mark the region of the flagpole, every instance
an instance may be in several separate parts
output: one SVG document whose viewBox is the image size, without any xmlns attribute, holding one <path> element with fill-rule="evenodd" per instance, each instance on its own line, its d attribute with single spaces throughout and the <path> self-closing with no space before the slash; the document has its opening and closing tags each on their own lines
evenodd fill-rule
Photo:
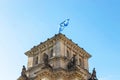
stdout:
<svg viewBox="0 0 120 80">
<path fill-rule="evenodd" d="M 59 35 L 60 33 L 60 26 L 59 28 Z"/>
</svg>

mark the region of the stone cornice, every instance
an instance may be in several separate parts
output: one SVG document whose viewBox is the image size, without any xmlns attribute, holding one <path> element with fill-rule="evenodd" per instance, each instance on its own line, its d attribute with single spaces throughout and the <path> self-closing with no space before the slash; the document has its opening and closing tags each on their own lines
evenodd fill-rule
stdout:
<svg viewBox="0 0 120 80">
<path fill-rule="evenodd" d="M 72 48 L 77 52 L 82 53 L 79 55 L 83 55 L 81 56 L 85 55 L 83 56 L 89 58 L 92 56 L 90 54 L 86 52 L 83 48 L 81 48 L 75 43 L 70 39 L 69 39 L 64 35 L 60 33 L 58 34 L 57 34 L 51 38 L 50 39 L 48 38 L 45 42 L 41 42 L 39 45 L 35 46 L 30 50 L 25 53 L 27 56 L 34 55 L 36 51 L 40 50 L 41 52 L 42 50 L 45 51 L 43 50 L 49 47 L 54 45 L 53 44 L 57 43 L 55 42 L 60 40 L 63 41 L 66 45 L 67 43 L 68 47 Z"/>
<path fill-rule="evenodd" d="M 57 69 L 53 71 L 52 71 L 48 69 L 44 69 L 36 73 L 37 74 L 36 79 L 41 79 L 42 77 L 45 78 L 43 77 L 53 78 L 49 80 L 55 80 L 53 79 L 57 80 L 56 79 L 61 77 L 62 78 L 65 80 L 68 79 L 66 80 L 78 78 L 84 80 L 84 75 L 88 75 L 83 73 L 82 74 L 78 71 L 71 71 L 69 72 L 61 68 Z"/>
</svg>

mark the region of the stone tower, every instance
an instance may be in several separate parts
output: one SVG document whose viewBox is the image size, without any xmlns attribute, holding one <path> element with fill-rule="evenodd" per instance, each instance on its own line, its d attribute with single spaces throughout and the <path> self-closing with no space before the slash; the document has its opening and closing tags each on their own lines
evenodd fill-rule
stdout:
<svg viewBox="0 0 120 80">
<path fill-rule="evenodd" d="M 64 35 L 60 33 L 58 34 L 57 34 L 53 37 L 49 39 L 48 39 L 44 42 L 42 42 L 38 45 L 33 47 L 33 48 L 25 53 L 26 56 L 28 56 L 28 59 L 27 70 L 24 65 L 21 74 L 21 76 L 16 80 L 88 80 L 91 76 L 91 74 L 89 72 L 88 59 L 92 56 L 86 52 L 83 48 L 81 48 L 71 40 L 69 39 Z"/>
</svg>

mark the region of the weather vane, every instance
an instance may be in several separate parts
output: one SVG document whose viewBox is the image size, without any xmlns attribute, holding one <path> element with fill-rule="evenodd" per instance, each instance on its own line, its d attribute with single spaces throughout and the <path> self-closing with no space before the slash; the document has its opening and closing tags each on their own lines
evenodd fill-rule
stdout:
<svg viewBox="0 0 120 80">
<path fill-rule="evenodd" d="M 61 33 L 64 29 L 64 28 L 68 26 L 69 22 L 70 19 L 68 19 L 64 20 L 61 24 L 60 22 L 59 33 Z"/>
</svg>

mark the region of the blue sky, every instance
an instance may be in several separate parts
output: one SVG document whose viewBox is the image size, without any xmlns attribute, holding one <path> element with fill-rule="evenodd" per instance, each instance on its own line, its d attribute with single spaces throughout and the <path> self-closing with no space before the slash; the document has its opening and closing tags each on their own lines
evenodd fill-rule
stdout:
<svg viewBox="0 0 120 80">
<path fill-rule="evenodd" d="M 38 45 L 39 43 L 44 41 L 58 33 L 59 25 L 61 22 L 68 18 L 70 19 L 70 22 L 68 27 L 66 27 L 62 33 L 66 35 L 69 39 L 71 39 L 81 47 L 83 47 L 86 51 L 92 55 L 93 56 L 89 59 L 89 63 L 90 73 L 95 66 L 97 72 L 97 76 L 99 80 L 120 80 L 120 57 L 119 59 L 120 53 L 120 4 L 119 6 L 120 2 L 119 0 L 58 0 L 5 0 L 0 0 L 0 56 L 0 67 L 1 65 L 0 72 L 1 70 L 0 76 L 1 74 L 0 80 L 15 80 L 20 76 L 22 65 L 27 65 L 27 57 L 23 53 L 30 49 L 35 45 Z"/>
</svg>

